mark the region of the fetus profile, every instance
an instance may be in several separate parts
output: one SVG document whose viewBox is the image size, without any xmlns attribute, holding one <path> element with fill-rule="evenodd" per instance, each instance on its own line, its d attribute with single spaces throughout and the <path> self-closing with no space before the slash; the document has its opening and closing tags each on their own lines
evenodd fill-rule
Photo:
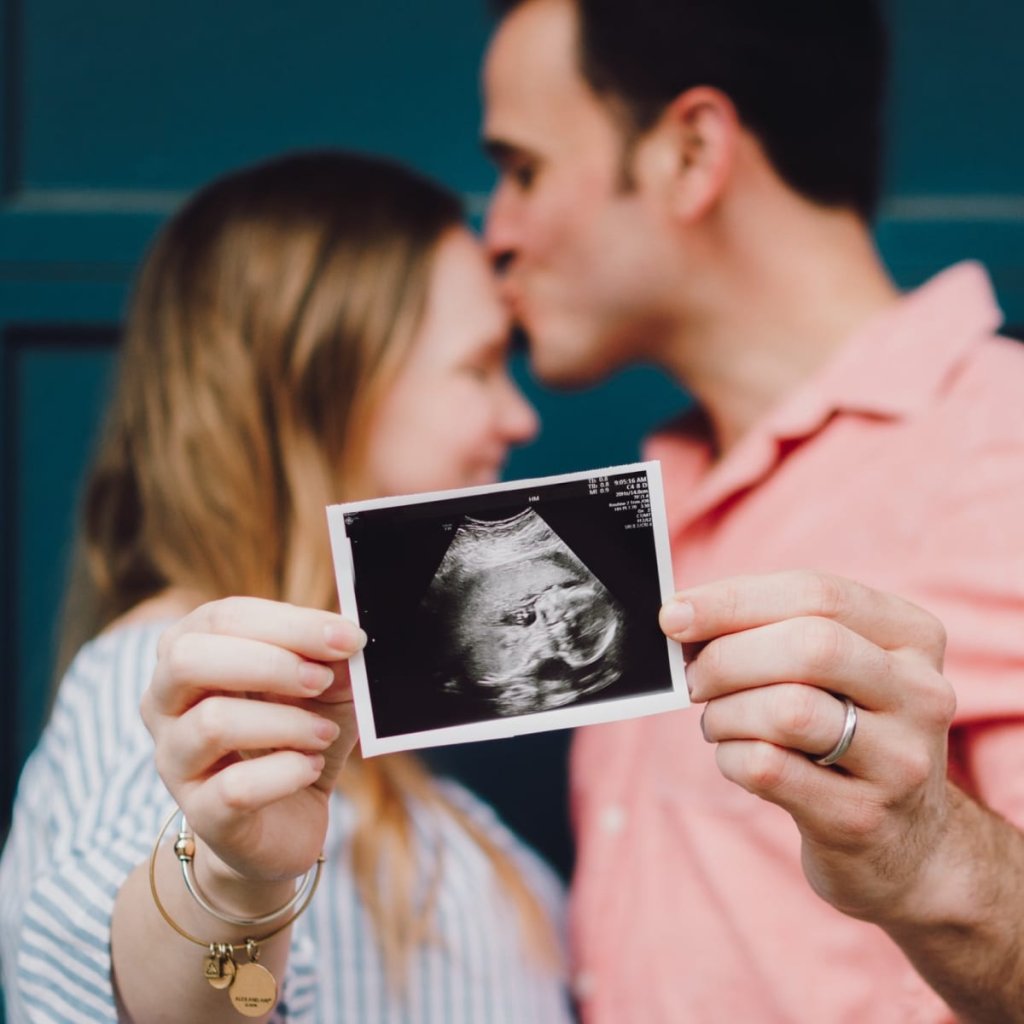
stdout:
<svg viewBox="0 0 1024 1024">
<path fill-rule="evenodd" d="M 501 520 L 462 518 L 420 608 L 422 635 L 430 637 L 429 649 L 436 665 L 433 675 L 445 692 L 482 703 L 489 715 L 515 715 L 563 706 L 609 686 L 621 676 L 625 613 L 606 587 L 531 507 Z"/>
</svg>

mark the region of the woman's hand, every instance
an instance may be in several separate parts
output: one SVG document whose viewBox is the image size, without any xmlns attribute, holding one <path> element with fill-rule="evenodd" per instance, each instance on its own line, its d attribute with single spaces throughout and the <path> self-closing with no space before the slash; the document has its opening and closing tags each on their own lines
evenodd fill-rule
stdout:
<svg viewBox="0 0 1024 1024">
<path fill-rule="evenodd" d="M 277 883 L 300 876 L 315 863 L 328 829 L 328 796 L 358 736 L 346 661 L 365 644 L 365 636 L 356 625 L 336 614 L 255 598 L 231 598 L 204 604 L 165 632 L 159 643 L 157 669 L 141 703 L 142 716 L 156 743 L 156 768 L 204 847 L 195 864 L 223 897 L 238 882 L 242 893 L 260 883 Z"/>
</svg>

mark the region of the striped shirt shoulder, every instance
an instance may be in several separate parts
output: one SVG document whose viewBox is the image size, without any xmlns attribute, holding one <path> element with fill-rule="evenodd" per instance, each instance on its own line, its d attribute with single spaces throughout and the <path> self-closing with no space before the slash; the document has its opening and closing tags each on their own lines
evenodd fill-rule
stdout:
<svg viewBox="0 0 1024 1024">
<path fill-rule="evenodd" d="M 9 1024 L 116 1024 L 117 1015 L 111 983 L 109 936 L 114 900 L 126 876 L 143 860 L 172 802 L 154 768 L 152 742 L 139 716 L 138 703 L 155 667 L 157 642 L 166 624 L 124 626 L 87 643 L 68 669 L 43 738 L 27 764 L 20 781 L 11 833 L 0 862 L 0 951 Z M 562 1024 L 571 1018 L 560 973 L 526 955 L 486 856 L 450 814 L 414 803 L 410 808 L 418 863 L 438 879 L 434 932 L 413 957 L 404 984 L 396 986 L 384 967 L 369 914 L 357 890 L 349 859 L 355 812 L 343 795 L 334 793 L 321 891 L 293 931 L 293 947 L 274 1024 L 329 1024 L 348 1020 L 367 1024 L 472 1024 L 476 1022 Z M 565 897 L 556 875 L 504 827 L 491 809 L 456 783 L 441 782 L 445 793 L 514 861 L 561 933 Z M 62 971 L 53 970 L 54 950 L 61 950 Z"/>
<path fill-rule="evenodd" d="M 110 980 L 109 931 L 114 899 L 129 872 L 149 854 L 149 844 L 171 802 L 152 765 L 152 744 L 138 711 L 139 698 L 152 673 L 162 624 L 145 624 L 105 633 L 84 646 L 67 670 L 42 739 L 25 766 L 18 786 L 11 829 L 0 864 L 0 947 L 9 1024 L 91 1024 L 118 1020 Z M 54 971 L 54 951 L 59 949 L 62 971 Z"/>
</svg>

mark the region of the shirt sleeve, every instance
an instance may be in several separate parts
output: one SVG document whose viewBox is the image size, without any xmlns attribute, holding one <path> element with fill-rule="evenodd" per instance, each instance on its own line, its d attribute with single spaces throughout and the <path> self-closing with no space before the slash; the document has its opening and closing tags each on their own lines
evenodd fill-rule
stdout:
<svg viewBox="0 0 1024 1024">
<path fill-rule="evenodd" d="M 510 1005 L 516 1005 L 522 1018 L 537 1021 L 566 1021 L 572 1018 L 565 981 L 567 962 L 567 922 L 565 885 L 547 862 L 508 828 L 493 808 L 457 783 L 444 779 L 437 782 L 444 796 L 471 819 L 510 860 L 537 901 L 551 926 L 561 962 L 545 964 L 521 945 L 522 938 L 502 894 L 485 898 L 490 889 L 482 876 L 474 876 L 472 864 L 485 860 L 478 846 L 453 824 L 448 827 L 445 851 L 450 857 L 459 888 L 464 889 L 463 899 L 484 921 L 491 914 L 490 942 L 505 956 L 502 983 L 507 985 L 511 981 L 516 990 Z M 493 1019 L 498 1019 L 498 1008 L 492 1007 Z"/>
<path fill-rule="evenodd" d="M 10 835 L 0 865 L 0 947 L 9 1024 L 116 1024 L 118 1019 L 113 989 L 110 950 L 110 926 L 115 898 L 128 874 L 149 857 L 156 834 L 174 805 L 155 770 L 151 740 L 138 712 L 139 699 L 152 674 L 161 627 L 126 628 L 98 638 L 81 650 L 62 682 L 53 715 L 20 780 Z M 302 991 L 309 987 L 308 950 L 300 951 L 295 975 L 284 979 L 282 1004 L 274 1019 L 277 1024 L 306 1024 L 312 1013 L 290 1014 L 287 1007 L 293 993 L 302 1004 Z M 197 970 L 201 969 L 201 951 L 197 948 Z"/>
<path fill-rule="evenodd" d="M 438 779 L 438 786 L 447 799 L 471 818 L 520 871 L 526 884 L 547 914 L 555 929 L 557 939 L 562 942 L 565 932 L 566 902 L 565 886 L 556 873 L 544 859 L 506 826 L 494 809 L 461 785 L 449 779 Z"/>
</svg>

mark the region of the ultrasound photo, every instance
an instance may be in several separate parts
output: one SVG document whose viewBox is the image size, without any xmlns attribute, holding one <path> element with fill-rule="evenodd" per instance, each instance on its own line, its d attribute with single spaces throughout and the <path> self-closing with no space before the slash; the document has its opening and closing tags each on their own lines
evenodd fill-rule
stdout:
<svg viewBox="0 0 1024 1024">
<path fill-rule="evenodd" d="M 642 464 L 464 490 L 331 506 L 328 515 L 342 609 L 368 632 L 368 647 L 350 664 L 362 747 L 365 755 L 607 721 L 686 706 L 681 648 L 664 637 L 657 625 L 658 607 L 673 590 L 658 463 Z"/>
</svg>

